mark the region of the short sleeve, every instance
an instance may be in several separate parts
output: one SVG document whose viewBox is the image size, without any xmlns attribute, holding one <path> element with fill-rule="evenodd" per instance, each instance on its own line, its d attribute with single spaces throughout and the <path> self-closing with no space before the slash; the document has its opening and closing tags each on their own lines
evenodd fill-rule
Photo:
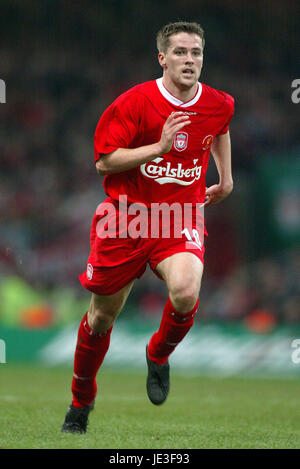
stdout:
<svg viewBox="0 0 300 469">
<path fill-rule="evenodd" d="M 218 135 L 222 135 L 227 133 L 228 132 L 230 123 L 234 114 L 234 99 L 231 95 L 227 94 L 226 95 L 226 99 L 225 103 L 226 109 L 226 115 L 225 120 L 226 118 L 226 123 L 218 134 Z"/>
<path fill-rule="evenodd" d="M 94 141 L 95 163 L 102 154 L 107 154 L 119 148 L 129 148 L 136 137 L 139 130 L 139 124 L 140 108 L 139 101 L 135 95 L 122 95 L 108 107 L 99 120 L 95 133 Z"/>
</svg>

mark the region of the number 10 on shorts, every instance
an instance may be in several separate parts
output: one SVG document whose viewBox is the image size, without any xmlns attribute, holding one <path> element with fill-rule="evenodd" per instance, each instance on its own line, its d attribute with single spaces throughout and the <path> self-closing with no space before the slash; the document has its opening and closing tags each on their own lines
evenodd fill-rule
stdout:
<svg viewBox="0 0 300 469">
<path fill-rule="evenodd" d="M 194 228 L 192 230 L 192 235 L 190 232 L 188 228 L 184 228 L 181 233 L 185 235 L 187 239 L 187 242 L 192 244 L 197 248 L 201 250 L 202 248 L 202 243 L 201 243 L 198 231 Z"/>
</svg>

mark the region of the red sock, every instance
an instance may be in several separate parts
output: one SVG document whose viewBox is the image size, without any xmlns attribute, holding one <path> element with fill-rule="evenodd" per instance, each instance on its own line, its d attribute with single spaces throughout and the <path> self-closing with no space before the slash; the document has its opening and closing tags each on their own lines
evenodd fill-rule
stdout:
<svg viewBox="0 0 300 469">
<path fill-rule="evenodd" d="M 177 312 L 174 308 L 169 298 L 164 309 L 160 325 L 159 330 L 153 334 L 148 345 L 148 355 L 151 360 L 158 364 L 163 364 L 167 361 L 169 356 L 185 336 L 192 326 L 194 321 L 194 317 L 197 311 L 199 303 L 199 298 L 194 307 L 190 312 L 182 314 Z"/>
<path fill-rule="evenodd" d="M 73 402 L 72 403 L 74 407 L 82 407 L 90 404 L 95 398 L 97 391 L 96 376 L 97 372 L 103 361 L 110 344 L 110 338 L 112 327 L 106 332 L 102 334 L 93 331 L 88 324 L 87 319 L 87 312 L 81 322 L 79 327 L 74 360 L 74 371 L 72 383 Z"/>
</svg>

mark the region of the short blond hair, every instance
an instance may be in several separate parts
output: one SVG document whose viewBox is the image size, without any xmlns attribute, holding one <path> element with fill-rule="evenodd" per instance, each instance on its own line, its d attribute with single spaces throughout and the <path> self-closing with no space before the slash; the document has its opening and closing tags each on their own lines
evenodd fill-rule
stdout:
<svg viewBox="0 0 300 469">
<path fill-rule="evenodd" d="M 205 42 L 204 35 L 204 31 L 202 27 L 198 23 L 194 22 L 187 22 L 182 21 L 178 22 L 170 23 L 161 28 L 157 34 L 157 48 L 159 52 L 166 53 L 170 45 L 170 37 L 181 32 L 185 32 L 191 34 L 195 34 L 199 36 L 202 40 L 202 45 L 204 49 Z"/>
</svg>

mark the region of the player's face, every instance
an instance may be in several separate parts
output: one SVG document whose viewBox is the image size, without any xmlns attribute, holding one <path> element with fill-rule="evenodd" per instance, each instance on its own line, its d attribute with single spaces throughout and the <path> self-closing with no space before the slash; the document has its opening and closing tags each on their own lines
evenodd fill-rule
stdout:
<svg viewBox="0 0 300 469">
<path fill-rule="evenodd" d="M 170 36 L 170 44 L 166 53 L 159 53 L 159 61 L 164 70 L 164 75 L 175 84 L 182 89 L 188 89 L 196 86 L 201 72 L 203 61 L 203 51 L 202 40 L 198 35 L 183 32 Z"/>
</svg>

